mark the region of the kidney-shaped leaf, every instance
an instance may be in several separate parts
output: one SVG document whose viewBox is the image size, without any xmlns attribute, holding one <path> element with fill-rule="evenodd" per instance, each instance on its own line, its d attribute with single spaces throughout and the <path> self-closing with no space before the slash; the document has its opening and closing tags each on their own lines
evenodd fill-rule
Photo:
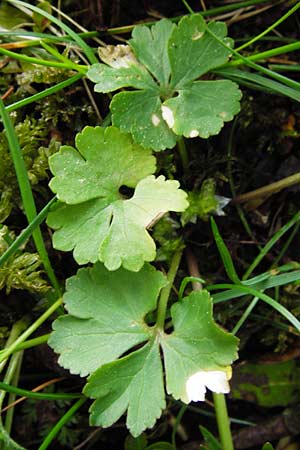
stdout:
<svg viewBox="0 0 300 450">
<path fill-rule="evenodd" d="M 174 180 L 167 180 L 162 176 L 156 178 L 150 175 L 155 169 L 155 160 L 150 151 L 133 143 L 129 137 L 113 127 L 105 129 L 88 127 L 76 137 L 77 150 L 71 147 L 62 147 L 61 151 L 50 158 L 50 166 L 54 176 L 50 183 L 50 187 L 64 203 L 60 205 L 49 214 L 47 224 L 56 230 L 53 237 L 53 244 L 56 249 L 67 251 L 74 249 L 74 258 L 80 264 L 102 261 L 109 270 L 116 270 L 122 265 L 129 270 L 138 271 L 146 261 L 155 259 L 155 244 L 146 229 L 167 211 L 179 212 L 185 210 L 188 205 L 185 192 L 179 189 L 179 183 Z M 118 192 L 123 185 L 131 188 L 136 187 L 134 194 L 131 199 L 126 199 Z"/>
<path fill-rule="evenodd" d="M 64 296 L 64 302 L 69 314 L 59 317 L 53 324 L 54 331 L 51 335 L 49 345 L 60 355 L 59 362 L 62 366 L 69 369 L 72 373 L 84 376 L 94 371 L 100 366 L 115 359 L 134 346 L 149 339 L 151 335 L 149 327 L 144 322 L 144 315 L 156 308 L 157 297 L 161 288 L 166 284 L 165 277 L 151 266 L 146 264 L 139 273 L 134 273 L 121 269 L 116 272 L 107 271 L 103 265 L 99 263 L 91 268 L 80 269 L 76 275 L 68 279 Z"/>
<path fill-rule="evenodd" d="M 90 67 L 87 76 L 96 83 L 95 90 L 104 93 L 117 90 L 122 87 L 134 88 L 128 92 L 119 92 L 113 98 L 111 103 L 112 123 L 125 132 L 130 132 L 136 142 L 157 151 L 174 147 L 178 136 L 194 137 L 199 136 L 205 138 L 218 133 L 225 122 L 232 119 L 239 110 L 240 91 L 235 83 L 223 81 L 194 81 L 208 72 L 224 64 L 230 57 L 233 41 L 226 37 L 227 31 L 226 24 L 219 22 L 211 23 L 207 25 L 201 15 L 195 14 L 184 18 L 176 25 L 166 19 L 159 21 L 150 28 L 142 25 L 134 28 L 128 47 L 119 44 L 113 52 L 110 45 L 108 50 L 114 54 L 113 62 L 105 56 L 101 59 L 109 65 L 97 64 Z"/>
<path fill-rule="evenodd" d="M 193 400 L 204 400 L 205 386 L 216 392 L 228 392 L 227 374 L 228 368 L 236 357 L 238 339 L 216 325 L 212 317 L 212 300 L 206 291 L 194 293 L 172 306 L 171 311 L 174 328 L 172 334 L 166 334 L 155 326 L 149 327 L 143 318 L 157 307 L 157 299 L 160 291 L 167 283 L 166 277 L 146 263 L 140 272 L 136 273 L 120 269 L 114 272 L 107 271 L 104 266 L 99 263 L 92 268 L 80 269 L 77 275 L 68 280 L 64 301 L 69 314 L 58 318 L 54 323 L 49 343 L 60 356 L 59 361 L 62 366 L 82 375 L 91 374 L 83 392 L 95 400 L 91 408 L 90 424 L 105 427 L 112 425 L 127 410 L 127 425 L 133 435 L 137 437 L 145 428 L 153 426 L 165 405 L 162 365 L 159 348 L 162 346 L 166 379 L 166 386 L 168 393 L 185 402 Z M 144 343 L 141 348 L 134 348 Z"/>
<path fill-rule="evenodd" d="M 87 396 L 96 399 L 91 408 L 90 424 L 94 426 L 98 426 L 109 427 L 115 422 L 128 410 L 127 415 L 127 426 L 133 436 L 138 436 L 147 428 L 152 427 L 155 423 L 156 419 L 160 417 L 162 409 L 165 407 L 165 398 L 162 366 L 160 358 L 159 347 L 158 343 L 153 342 L 147 344 L 143 348 L 132 353 L 131 354 L 109 364 L 103 366 L 90 376 L 84 392 Z"/>
</svg>

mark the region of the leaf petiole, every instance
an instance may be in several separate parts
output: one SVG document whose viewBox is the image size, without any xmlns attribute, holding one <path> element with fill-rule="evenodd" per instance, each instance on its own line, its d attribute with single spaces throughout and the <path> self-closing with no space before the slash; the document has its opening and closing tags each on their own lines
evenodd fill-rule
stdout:
<svg viewBox="0 0 300 450">
<path fill-rule="evenodd" d="M 167 276 L 168 284 L 162 289 L 158 303 L 157 318 L 156 325 L 155 325 L 157 329 L 163 330 L 164 328 L 165 316 L 166 318 L 167 305 L 171 289 L 181 260 L 183 250 L 179 250 L 181 251 L 176 252 L 173 257 L 171 263 L 169 271 Z"/>
</svg>

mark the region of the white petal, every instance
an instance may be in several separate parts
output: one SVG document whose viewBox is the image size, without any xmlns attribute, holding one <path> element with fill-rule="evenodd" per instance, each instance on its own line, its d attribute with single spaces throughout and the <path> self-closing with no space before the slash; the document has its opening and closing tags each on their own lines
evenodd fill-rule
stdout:
<svg viewBox="0 0 300 450">
<path fill-rule="evenodd" d="M 222 371 L 211 371 L 207 372 L 207 376 L 208 374 L 205 384 L 210 390 L 216 393 L 229 393 L 230 391 L 230 387 L 227 379 L 227 375 L 226 372 Z"/>
<path fill-rule="evenodd" d="M 190 376 L 186 383 L 186 389 L 188 400 L 189 402 L 194 401 L 204 401 L 205 397 L 206 389 L 203 374 L 206 372 L 200 371 Z"/>
<path fill-rule="evenodd" d="M 175 122 L 173 112 L 169 107 L 162 105 L 161 109 L 162 111 L 162 116 L 165 121 L 166 121 L 169 128 L 173 128 Z"/>
</svg>

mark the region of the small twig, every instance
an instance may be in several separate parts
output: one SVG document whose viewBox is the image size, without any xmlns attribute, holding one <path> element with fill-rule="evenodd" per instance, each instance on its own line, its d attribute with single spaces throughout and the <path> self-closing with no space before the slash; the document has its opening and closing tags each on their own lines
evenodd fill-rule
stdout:
<svg viewBox="0 0 300 450">
<path fill-rule="evenodd" d="M 246 202 L 256 199 L 261 198 L 268 197 L 273 194 L 278 192 L 285 188 L 292 186 L 296 184 L 300 184 L 300 172 L 292 175 L 281 180 L 255 190 L 245 193 L 233 198 L 232 203 L 235 204 Z"/>
<path fill-rule="evenodd" d="M 14 90 L 15 89 L 11 86 L 1 97 L 2 100 L 5 100 Z"/>
</svg>

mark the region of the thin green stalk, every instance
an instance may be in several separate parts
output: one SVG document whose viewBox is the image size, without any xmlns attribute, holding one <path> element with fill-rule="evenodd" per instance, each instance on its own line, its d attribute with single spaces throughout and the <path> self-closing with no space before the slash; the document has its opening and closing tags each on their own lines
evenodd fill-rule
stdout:
<svg viewBox="0 0 300 450">
<path fill-rule="evenodd" d="M 194 12 L 192 8 L 190 6 L 186 0 L 182 0 L 182 2 L 190 14 L 193 14 Z"/>
<path fill-rule="evenodd" d="M 180 409 L 178 414 L 177 415 L 175 423 L 173 427 L 171 440 L 172 440 L 173 449 L 175 450 L 177 449 L 176 442 L 176 434 L 181 421 L 183 416 L 186 411 L 188 407 L 187 403 L 186 405 L 185 403 Z"/>
<path fill-rule="evenodd" d="M 234 450 L 231 432 L 230 427 L 230 422 L 227 409 L 225 396 L 224 394 L 220 394 L 213 392 L 213 397 L 218 428 L 222 447 L 222 450 Z"/>
<path fill-rule="evenodd" d="M 271 266 L 271 269 L 277 266 L 279 262 L 286 252 L 297 233 L 299 229 L 300 225 L 300 222 L 297 222 L 295 226 L 289 237 L 284 245 L 281 250 L 279 254 L 274 260 Z"/>
<path fill-rule="evenodd" d="M 0 382 L 0 389 L 6 392 L 12 393 L 19 396 L 24 397 L 30 398 L 38 400 L 70 400 L 78 398 L 82 398 L 83 396 L 82 394 L 78 394 L 52 393 L 40 393 L 18 388 L 17 387 L 7 383 L 8 382 Z"/>
<path fill-rule="evenodd" d="M 158 304 L 157 318 L 156 325 L 155 325 L 158 329 L 163 330 L 164 326 L 167 308 L 167 305 L 169 297 L 175 277 L 180 263 L 182 255 L 182 249 L 174 254 L 167 277 L 168 283 L 162 290 L 160 296 Z"/>
<path fill-rule="evenodd" d="M 201 283 L 199 284 L 206 283 L 204 282 L 206 281 L 201 278 L 194 276 L 188 276 L 183 279 L 180 286 L 178 294 L 178 299 L 179 301 L 182 300 L 186 286 L 191 282 L 194 283 Z"/>
<path fill-rule="evenodd" d="M 239 51 L 251 45 L 259 40 L 264 36 L 270 32 L 288 18 L 299 9 L 300 5 L 300 2 L 299 2 L 294 6 L 286 13 L 282 16 L 275 22 L 265 30 L 261 33 L 250 40 L 238 48 L 237 47 L 237 51 Z"/>
<path fill-rule="evenodd" d="M 23 356 L 23 352 L 18 353 L 18 357 L 19 356 L 17 365 L 11 383 L 12 387 L 17 386 L 19 380 L 21 369 Z M 14 413 L 14 407 L 12 407 L 8 409 L 6 413 L 4 427 L 7 433 L 10 434 L 12 426 L 13 419 Z M 16 394 L 11 392 L 8 397 L 7 404 L 11 404 L 15 401 L 16 397 Z"/>
<path fill-rule="evenodd" d="M 32 348 L 39 345 L 47 343 L 51 333 L 48 333 L 26 341 L 18 345 L 15 349 L 13 353 L 18 352 L 16 351 L 24 350 L 30 348 Z"/>
<path fill-rule="evenodd" d="M 4 377 L 4 383 L 9 384 L 10 384 L 18 367 L 20 357 L 20 353 L 15 353 L 10 360 L 7 370 Z M 6 393 L 6 391 L 2 390 L 0 390 L 0 412 L 2 409 L 3 403 Z"/>
<path fill-rule="evenodd" d="M 84 403 L 86 400 L 86 398 L 81 398 L 65 413 L 52 429 L 46 437 L 41 445 L 38 449 L 39 450 L 46 450 L 57 435 L 61 429 L 71 418 L 76 412 Z"/>
<path fill-rule="evenodd" d="M 27 328 L 28 324 L 28 319 L 26 315 L 25 317 L 21 319 L 14 323 L 12 327 L 8 338 L 5 345 L 4 350 L 8 348 L 12 345 L 22 332 L 23 330 Z M 0 364 L 0 373 L 1 373 L 7 361 L 5 358 Z"/>
<path fill-rule="evenodd" d="M 239 59 L 246 65 L 254 69 L 259 72 L 263 73 L 271 78 L 275 79 L 283 84 L 292 88 L 300 90 L 300 83 L 297 82 L 281 75 L 255 63 L 242 55 L 238 52 L 232 48 L 230 50 L 233 55 L 234 55 Z M 206 25 L 205 28 L 207 33 L 211 35 L 218 43 L 228 50 L 226 43 L 221 39 Z"/>
<path fill-rule="evenodd" d="M 32 103 L 32 102 L 36 102 L 45 98 L 75 83 L 84 76 L 81 74 L 77 74 L 67 79 L 46 89 L 31 96 L 6 106 L 6 111 L 9 112 L 14 111 L 25 106 Z"/>
<path fill-rule="evenodd" d="M 289 44 L 272 49 L 262 52 L 247 56 L 248 61 L 260 61 L 284 54 L 298 50 L 299 50 L 300 46 L 300 42 L 295 42 Z M 244 63 L 243 60 L 235 60 L 233 61 L 228 63 L 223 67 L 231 67 L 240 65 Z"/>
<path fill-rule="evenodd" d="M 74 70 L 74 68 L 80 73 L 85 74 L 87 70 L 86 66 L 73 63 L 67 65 L 66 63 L 60 62 L 53 60 L 46 60 L 28 56 L 23 54 L 14 52 L 0 47 L 0 54 L 2 54 L 11 58 L 22 61 L 27 62 L 31 64 L 35 64 L 40 65 L 51 67 L 56 67 L 62 69 Z"/>
<path fill-rule="evenodd" d="M 60 307 L 62 303 L 62 299 L 60 298 L 43 313 L 34 323 L 27 328 L 25 332 L 20 335 L 8 348 L 1 351 L 0 354 L 0 363 L 3 361 L 14 352 L 17 346 L 22 343 L 40 326 Z"/>
<path fill-rule="evenodd" d="M 235 335 L 236 334 L 247 319 L 256 305 L 259 299 L 257 298 L 259 297 L 254 297 L 250 304 L 247 307 L 233 329 L 232 329 L 231 333 Z"/>
<path fill-rule="evenodd" d="M 29 224 L 31 222 L 36 218 L 37 213 L 26 167 L 23 158 L 21 149 L 14 129 L 8 114 L 1 99 L 0 100 L 0 112 L 6 132 L 6 136 L 9 144 L 11 155 L 14 165 L 25 212 Z M 38 226 L 32 233 L 35 244 L 40 257 L 50 281 L 55 289 L 57 296 L 61 295 L 60 287 L 50 262 L 45 246 L 40 228 Z"/>
<path fill-rule="evenodd" d="M 252 273 L 261 261 L 270 250 L 283 235 L 300 220 L 300 212 L 297 212 L 292 218 L 292 219 L 283 226 L 269 241 L 262 249 L 258 255 L 250 265 L 245 273 L 243 277 L 243 280 L 247 280 Z"/>
<path fill-rule="evenodd" d="M 183 169 L 185 170 L 188 168 L 189 160 L 187 149 L 185 143 L 185 141 L 183 137 L 180 137 L 177 141 L 177 146 L 181 160 Z"/>
<path fill-rule="evenodd" d="M 0 256 L 0 267 L 17 251 L 20 247 L 33 233 L 37 226 L 41 224 L 45 219 L 51 206 L 54 204 L 57 199 L 54 196 L 40 212 L 33 221 L 30 222 L 30 223 L 11 244 L 7 250 Z"/>
<path fill-rule="evenodd" d="M 40 45 L 51 55 L 55 58 L 59 60 L 75 70 L 77 70 L 77 67 L 79 65 L 70 60 L 65 56 L 61 54 L 54 48 L 46 43 L 42 41 L 41 41 Z"/>
<path fill-rule="evenodd" d="M 24 6 L 28 9 L 37 13 L 41 15 L 49 20 L 54 23 L 68 34 L 79 46 L 83 51 L 92 65 L 98 62 L 98 60 L 95 55 L 91 47 L 74 31 L 71 28 L 51 14 L 50 14 L 43 10 L 26 2 L 19 0 L 6 0 L 10 3 L 14 5 Z"/>
</svg>

